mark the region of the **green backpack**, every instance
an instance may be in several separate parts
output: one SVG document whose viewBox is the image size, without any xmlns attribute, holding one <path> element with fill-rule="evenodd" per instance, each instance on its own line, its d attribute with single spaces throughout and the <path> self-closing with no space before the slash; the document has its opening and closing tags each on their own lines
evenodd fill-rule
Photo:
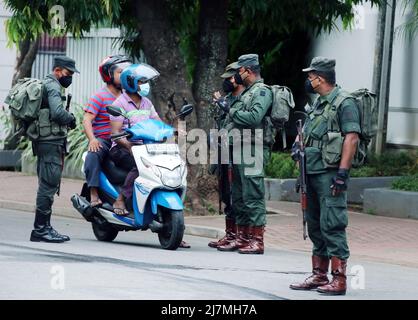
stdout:
<svg viewBox="0 0 418 320">
<path fill-rule="evenodd" d="M 273 101 L 270 116 L 272 124 L 275 128 L 280 130 L 284 129 L 284 125 L 289 119 L 290 114 L 290 110 L 294 108 L 295 104 L 293 96 L 291 91 L 288 87 L 277 85 L 273 85 L 271 86 L 267 86 L 271 89 L 273 97 Z"/>
<path fill-rule="evenodd" d="M 371 140 L 375 137 L 377 132 L 378 112 L 378 108 L 376 96 L 375 94 L 364 88 L 365 89 L 359 89 L 350 93 L 343 91 L 336 99 L 334 103 L 337 109 L 346 98 L 354 98 L 358 107 L 360 114 L 360 124 L 361 128 L 360 141 L 353 162 L 353 167 L 359 167 L 364 164 L 367 154 L 367 150 Z"/>
<path fill-rule="evenodd" d="M 13 122 L 15 127 L 15 135 L 28 135 L 29 138 L 33 140 L 38 137 L 33 137 L 29 134 L 31 125 L 38 119 L 40 107 L 41 107 L 43 92 L 43 83 L 41 80 L 32 78 L 24 78 L 19 80 L 11 89 L 5 101 L 5 103 L 9 105 Z"/>
<path fill-rule="evenodd" d="M 290 114 L 290 110 L 294 108 L 295 104 L 293 96 L 291 91 L 288 87 L 277 85 L 266 85 L 272 92 L 273 100 L 269 116 L 271 123 L 276 133 L 276 129 L 281 132 L 283 147 L 284 150 L 287 146 L 286 141 L 285 124 L 289 119 Z"/>
</svg>

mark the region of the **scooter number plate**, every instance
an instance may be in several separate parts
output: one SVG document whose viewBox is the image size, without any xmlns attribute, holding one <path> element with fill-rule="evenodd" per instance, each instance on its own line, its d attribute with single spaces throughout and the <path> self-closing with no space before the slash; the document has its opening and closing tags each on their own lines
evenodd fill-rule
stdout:
<svg viewBox="0 0 418 320">
<path fill-rule="evenodd" d="M 148 153 L 153 154 L 179 154 L 179 150 L 178 145 L 174 144 L 150 144 L 146 146 L 147 150 Z"/>
</svg>

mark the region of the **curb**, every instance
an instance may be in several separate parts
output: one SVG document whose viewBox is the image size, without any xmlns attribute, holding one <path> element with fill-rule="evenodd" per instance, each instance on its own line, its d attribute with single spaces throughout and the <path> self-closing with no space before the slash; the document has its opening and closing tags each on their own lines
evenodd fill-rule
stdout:
<svg viewBox="0 0 418 320">
<path fill-rule="evenodd" d="M 185 229 L 185 234 L 188 235 L 203 237 L 217 239 L 219 239 L 224 236 L 224 231 L 221 229 L 196 225 L 192 225 L 186 224 Z M 35 212 L 35 205 L 16 201 L 4 200 L 0 200 L 0 208 L 20 211 L 31 212 Z M 83 220 L 80 214 L 74 209 L 70 208 L 57 207 L 53 209 L 53 215 L 70 218 L 73 218 Z"/>
</svg>

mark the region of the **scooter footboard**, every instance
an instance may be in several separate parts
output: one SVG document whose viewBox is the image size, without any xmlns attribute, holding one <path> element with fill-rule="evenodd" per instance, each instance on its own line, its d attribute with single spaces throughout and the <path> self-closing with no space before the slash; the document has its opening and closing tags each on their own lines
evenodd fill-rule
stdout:
<svg viewBox="0 0 418 320">
<path fill-rule="evenodd" d="M 153 214 L 157 214 L 157 210 L 158 206 L 161 206 L 169 209 L 176 210 L 183 210 L 184 208 L 183 202 L 181 198 L 177 192 L 175 191 L 160 190 L 156 190 L 152 193 L 150 201 L 151 205 L 151 210 Z"/>
</svg>

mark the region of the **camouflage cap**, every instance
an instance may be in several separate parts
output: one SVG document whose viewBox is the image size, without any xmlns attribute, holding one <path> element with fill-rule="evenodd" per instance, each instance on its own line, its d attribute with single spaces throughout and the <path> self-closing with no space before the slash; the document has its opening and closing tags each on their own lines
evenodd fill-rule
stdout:
<svg viewBox="0 0 418 320">
<path fill-rule="evenodd" d="M 326 72 L 335 71 L 336 60 L 334 59 L 330 59 L 323 57 L 314 57 L 311 62 L 310 66 L 309 67 L 302 70 L 304 72 L 318 71 L 322 72 Z"/>
<path fill-rule="evenodd" d="M 238 59 L 238 61 L 232 64 L 232 67 L 236 69 L 238 69 L 242 67 L 254 66 L 258 66 L 259 64 L 258 54 L 245 54 L 245 55 L 241 55 Z"/>
<path fill-rule="evenodd" d="M 222 78 L 226 79 L 231 77 L 234 76 L 234 75 L 239 68 L 234 68 L 235 65 L 236 67 L 236 62 L 230 64 L 225 68 L 225 72 L 221 75 L 221 79 Z"/>
<path fill-rule="evenodd" d="M 81 73 L 76 69 L 75 64 L 75 60 L 69 57 L 65 56 L 58 56 L 54 58 L 53 67 L 53 68 L 57 67 L 61 67 L 66 69 L 72 72 Z"/>
</svg>

